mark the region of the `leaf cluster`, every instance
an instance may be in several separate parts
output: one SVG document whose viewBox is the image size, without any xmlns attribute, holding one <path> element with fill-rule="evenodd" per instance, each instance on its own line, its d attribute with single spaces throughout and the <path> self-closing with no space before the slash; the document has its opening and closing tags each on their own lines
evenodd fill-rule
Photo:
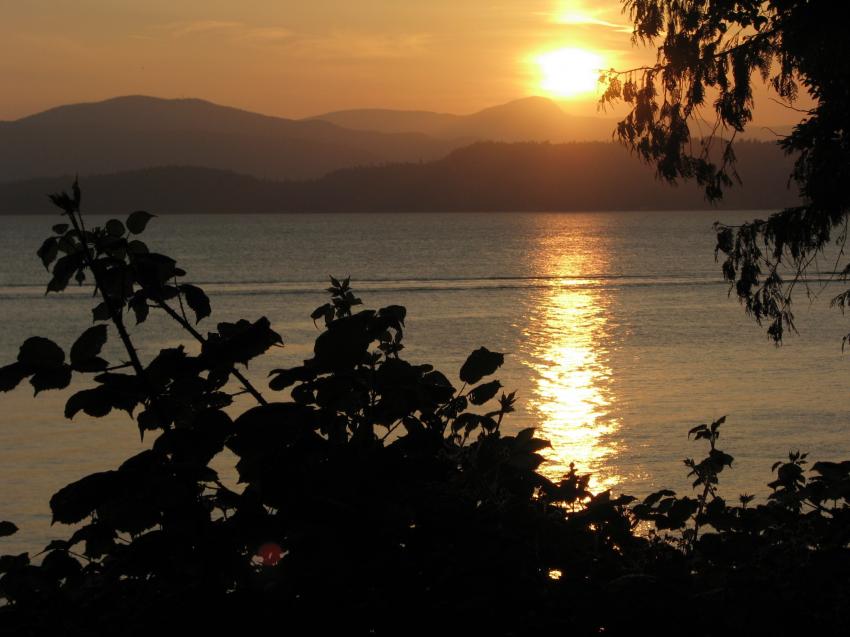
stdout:
<svg viewBox="0 0 850 637">
<path fill-rule="evenodd" d="M 624 9 L 634 23 L 633 41 L 657 46 L 656 62 L 648 66 L 603 74 L 607 86 L 600 103 L 604 105 L 623 101 L 632 109 L 619 124 L 615 135 L 643 160 L 656 166 L 659 177 L 671 182 L 681 179 L 695 179 L 704 188 L 709 201 L 721 198 L 724 190 L 740 180 L 735 168 L 734 140 L 752 122 L 754 105 L 753 84 L 760 79 L 777 95 L 779 102 L 800 113 L 801 118 L 789 136 L 778 136 L 778 144 L 796 160 L 789 179 L 799 190 L 801 204 L 736 227 L 717 223 L 717 256 L 723 255 L 722 273 L 747 311 L 760 323 L 766 322 L 768 336 L 778 344 L 787 330 L 794 330 L 791 293 L 798 284 L 806 285 L 807 273 L 830 242 L 844 246 L 850 197 L 845 185 L 850 177 L 850 64 L 845 27 L 850 17 L 848 3 L 814 2 L 803 0 L 690 0 L 623 0 Z M 802 87 L 814 106 L 802 110 L 793 106 Z M 827 276 L 843 276 L 838 266 Z"/>
</svg>

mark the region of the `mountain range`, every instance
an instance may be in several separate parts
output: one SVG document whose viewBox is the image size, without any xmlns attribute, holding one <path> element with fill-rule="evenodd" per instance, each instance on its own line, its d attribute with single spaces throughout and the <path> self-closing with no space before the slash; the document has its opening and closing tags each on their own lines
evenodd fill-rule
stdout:
<svg viewBox="0 0 850 637">
<path fill-rule="evenodd" d="M 458 140 L 523 142 L 530 141 L 568 142 L 573 141 L 611 141 L 618 120 L 610 118 L 576 116 L 565 113 L 554 101 L 541 97 L 529 97 L 493 107 L 468 115 L 459 115 L 421 111 L 403 111 L 384 109 L 359 109 L 332 112 L 317 116 L 314 120 L 326 121 L 345 128 L 390 133 L 417 132 L 441 139 Z"/>
<path fill-rule="evenodd" d="M 62 106 L 13 121 L 0 122 L 0 182 L 77 172 L 82 175 L 131 170 L 167 165 L 190 165 L 234 171 L 264 179 L 310 179 L 344 167 L 435 160 L 455 149 L 480 140 L 529 141 L 610 138 L 614 123 L 565 115 L 555 103 L 543 98 L 523 99 L 466 116 L 400 111 L 344 111 L 298 120 L 262 115 L 197 99 L 165 99 L 143 96 L 126 96 L 98 102 Z"/>
<path fill-rule="evenodd" d="M 73 174 L 104 191 L 86 199 L 105 211 L 135 205 L 124 196 L 133 192 L 139 206 L 178 211 L 421 210 L 675 208 L 705 206 L 697 189 L 687 186 L 676 192 L 654 181 L 652 172 L 610 139 L 616 120 L 569 115 L 551 100 L 533 96 L 467 115 L 374 109 L 339 111 L 299 120 L 268 116 L 198 100 L 127 96 L 94 103 L 62 106 L 13 121 L 0 122 L 0 212 L 43 211 L 43 193 L 66 185 Z M 747 187 L 731 195 L 740 207 L 770 207 L 789 198 L 787 191 L 774 185 L 784 184 L 791 165 L 774 144 L 748 143 L 740 167 Z M 233 188 L 228 194 L 220 187 L 225 183 Z"/>
</svg>

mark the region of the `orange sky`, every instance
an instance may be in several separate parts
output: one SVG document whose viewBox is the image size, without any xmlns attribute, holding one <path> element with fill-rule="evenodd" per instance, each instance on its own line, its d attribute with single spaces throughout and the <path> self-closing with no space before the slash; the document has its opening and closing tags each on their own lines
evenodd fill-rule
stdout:
<svg viewBox="0 0 850 637">
<path fill-rule="evenodd" d="M 465 113 L 532 94 L 547 94 L 537 59 L 542 55 L 562 48 L 591 50 L 608 67 L 622 68 L 653 59 L 653 51 L 631 47 L 629 27 L 615 0 L 240 0 L 0 0 L 0 119 L 12 119 L 63 103 L 98 100 L 118 95 L 143 94 L 165 97 L 196 97 L 273 115 L 301 117 L 344 108 L 381 107 Z M 757 113 L 764 123 L 794 122 L 800 117 L 762 98 Z M 595 95 L 589 93 L 561 102 L 566 111 L 596 113 Z"/>
</svg>

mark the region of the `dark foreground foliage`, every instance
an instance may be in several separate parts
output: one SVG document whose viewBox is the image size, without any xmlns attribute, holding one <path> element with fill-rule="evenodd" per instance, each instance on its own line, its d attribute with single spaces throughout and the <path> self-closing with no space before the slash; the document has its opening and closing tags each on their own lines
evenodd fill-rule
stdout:
<svg viewBox="0 0 850 637">
<path fill-rule="evenodd" d="M 798 188 L 800 203 L 738 226 L 718 224 L 716 254 L 723 259 L 722 273 L 749 314 L 767 326 L 767 335 L 779 344 L 787 330 L 795 331 L 792 303 L 794 289 L 808 288 L 807 280 L 818 274 L 843 282 L 850 278 L 850 264 L 845 262 L 850 196 L 850 42 L 845 31 L 850 17 L 850 3 L 808 0 L 620 0 L 633 25 L 633 41 L 658 47 L 655 64 L 609 74 L 602 104 L 624 101 L 631 109 L 615 133 L 635 154 L 656 167 L 658 176 L 666 180 L 693 179 L 704 188 L 708 198 L 715 200 L 741 179 L 736 169 L 736 138 L 752 122 L 755 105 L 753 86 L 760 80 L 777 96 L 772 98 L 801 116 L 789 135 L 777 135 L 778 146 L 795 161 L 787 180 Z M 845 290 L 831 301 L 843 310 L 850 304 L 850 290 Z M 818 263 L 832 243 L 838 245 L 837 255 L 829 257 L 825 272 Z"/>
<path fill-rule="evenodd" d="M 500 430 L 515 401 L 493 377 L 504 356 L 479 347 L 459 369 L 460 386 L 429 365 L 412 364 L 402 359 L 405 310 L 400 305 L 362 311 L 348 281 L 331 279 L 331 299 L 311 316 L 322 328 L 309 361 L 271 373 L 269 392 L 260 392 L 244 375 L 245 365 L 283 342 L 266 318 L 219 324 L 204 336 L 195 326 L 212 312 L 202 289 L 179 282 L 184 273 L 171 258 L 151 251 L 139 238 L 152 215 L 141 212 L 87 230 L 79 211 L 81 194 L 75 184 L 73 194 L 54 196 L 65 217 L 38 252 L 52 276 L 47 291 L 61 291 L 72 281 L 94 280 L 98 300 L 90 326 L 67 351 L 45 338 L 32 337 L 22 345 L 17 361 L 0 369 L 0 389 L 7 392 L 27 379 L 36 391 L 66 388 L 74 375 L 91 375 L 92 385 L 67 399 L 66 416 L 127 411 L 153 445 L 116 468 L 88 476 L 61 489 L 49 501 L 55 522 L 75 526 L 67 539 L 53 541 L 39 554 L 0 557 L 0 635 L 150 635 L 153 631 L 244 635 L 269 627 L 282 634 L 404 635 L 421 634 L 520 635 L 555 634 L 789 634 L 804 630 L 834 635 L 850 622 L 850 463 L 816 463 L 806 472 L 806 455 L 794 454 L 776 465 L 768 503 L 753 506 L 748 495 L 732 505 L 717 495 L 718 477 L 734 460 L 717 446 L 722 419 L 689 432 L 708 451 L 703 460 L 687 460 L 695 492 L 681 497 L 665 489 L 643 499 L 588 492 L 588 478 L 573 470 L 556 483 L 537 473 L 546 444 L 527 429 L 509 437 Z M 139 358 L 126 322 L 144 323 L 150 311 L 165 312 L 199 345 L 166 349 L 146 363 Z M 240 488 L 227 488 L 209 463 L 227 448 L 234 455 Z M 100 356 L 105 341 L 118 337 L 128 358 L 112 364 Z M 238 413 L 232 397 L 247 393 L 257 405 Z M 14 524 L 2 522 L 0 535 L 15 533 Z"/>
</svg>

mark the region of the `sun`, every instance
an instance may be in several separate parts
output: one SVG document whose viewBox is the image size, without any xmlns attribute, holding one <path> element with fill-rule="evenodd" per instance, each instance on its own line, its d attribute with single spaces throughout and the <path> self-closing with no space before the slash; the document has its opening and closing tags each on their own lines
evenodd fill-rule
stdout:
<svg viewBox="0 0 850 637">
<path fill-rule="evenodd" d="M 588 50 L 577 48 L 563 48 L 538 55 L 535 59 L 541 74 L 540 87 L 553 97 L 568 98 L 596 91 L 601 70 L 605 67 L 601 56 Z"/>
</svg>

